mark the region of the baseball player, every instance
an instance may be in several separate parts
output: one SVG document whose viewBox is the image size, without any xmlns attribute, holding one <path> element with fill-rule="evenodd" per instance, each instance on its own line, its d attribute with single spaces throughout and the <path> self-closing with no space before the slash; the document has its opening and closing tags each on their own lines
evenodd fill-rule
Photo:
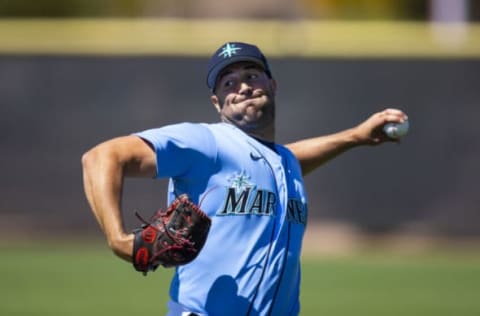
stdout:
<svg viewBox="0 0 480 316">
<path fill-rule="evenodd" d="M 96 146 L 82 156 L 86 197 L 111 249 L 120 257 L 130 262 L 135 261 L 133 251 L 134 235 L 125 231 L 121 213 L 122 184 L 124 177 L 169 178 L 169 203 L 182 194 L 187 194 L 211 219 L 211 226 L 204 246 L 194 261 L 176 267 L 170 288 L 169 315 L 298 315 L 300 310 L 299 294 L 300 284 L 300 258 L 302 242 L 308 217 L 308 208 L 303 176 L 343 152 L 358 145 L 375 145 L 391 140 L 380 131 L 386 122 L 402 122 L 408 118 L 401 110 L 387 109 L 374 114 L 358 126 L 330 135 L 306 139 L 284 146 L 275 143 L 275 101 L 276 83 L 267 60 L 258 47 L 247 43 L 231 42 L 223 45 L 213 54 L 208 65 L 207 84 L 212 93 L 211 100 L 220 117 L 220 122 L 213 124 L 181 123 L 144 131 L 110 140 Z"/>
</svg>

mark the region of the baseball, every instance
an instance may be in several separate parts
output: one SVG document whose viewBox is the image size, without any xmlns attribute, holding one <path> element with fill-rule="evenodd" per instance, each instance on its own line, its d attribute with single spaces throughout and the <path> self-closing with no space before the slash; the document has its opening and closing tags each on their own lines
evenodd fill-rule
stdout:
<svg viewBox="0 0 480 316">
<path fill-rule="evenodd" d="M 383 129 L 386 135 L 391 138 L 393 139 L 397 139 L 402 137 L 403 136 L 408 133 L 409 127 L 409 121 L 407 120 L 402 123 L 388 123 L 384 125 Z"/>
</svg>

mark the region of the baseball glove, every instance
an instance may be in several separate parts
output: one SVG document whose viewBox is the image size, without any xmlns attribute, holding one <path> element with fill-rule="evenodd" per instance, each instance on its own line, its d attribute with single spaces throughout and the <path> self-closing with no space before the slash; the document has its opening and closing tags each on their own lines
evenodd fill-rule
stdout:
<svg viewBox="0 0 480 316">
<path fill-rule="evenodd" d="M 210 219 L 198 206 L 191 202 L 185 193 L 176 198 L 171 204 L 166 211 L 160 210 L 155 213 L 149 221 L 144 220 L 138 213 L 136 215 L 143 223 L 142 227 L 133 231 L 134 235 L 133 264 L 136 270 L 142 272 L 145 276 L 148 271 L 153 271 L 160 265 L 167 267 L 172 267 L 182 265 L 190 262 L 195 259 L 205 243 L 211 223 Z"/>
</svg>

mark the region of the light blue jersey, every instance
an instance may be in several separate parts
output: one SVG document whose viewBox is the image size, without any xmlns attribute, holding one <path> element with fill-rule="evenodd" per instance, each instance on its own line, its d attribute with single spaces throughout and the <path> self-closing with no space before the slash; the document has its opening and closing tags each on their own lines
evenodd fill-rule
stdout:
<svg viewBox="0 0 480 316">
<path fill-rule="evenodd" d="M 298 161 L 288 149 L 279 145 L 267 145 L 249 136 L 234 126 L 226 123 L 208 124 L 183 123 L 145 131 L 137 134 L 153 145 L 157 159 L 157 174 L 159 178 L 169 177 L 169 203 L 176 195 L 187 193 L 195 203 L 201 203 L 201 209 L 212 218 L 212 225 L 205 246 L 193 262 L 177 268 L 170 289 L 171 299 L 191 312 L 208 315 L 297 315 L 299 311 L 300 261 L 301 246 L 307 219 L 307 203 L 301 171 Z"/>
</svg>

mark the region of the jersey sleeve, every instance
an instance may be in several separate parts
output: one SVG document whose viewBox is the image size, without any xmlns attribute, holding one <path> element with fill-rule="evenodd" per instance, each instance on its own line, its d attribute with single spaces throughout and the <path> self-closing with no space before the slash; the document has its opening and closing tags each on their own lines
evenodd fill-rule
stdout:
<svg viewBox="0 0 480 316">
<path fill-rule="evenodd" d="M 134 134 L 148 142 L 153 148 L 156 154 L 157 166 L 157 178 L 169 177 L 176 178 L 197 178 L 209 173 L 214 165 L 217 153 L 215 140 L 210 130 L 203 124 L 185 123 L 181 123 L 143 131 Z"/>
</svg>

